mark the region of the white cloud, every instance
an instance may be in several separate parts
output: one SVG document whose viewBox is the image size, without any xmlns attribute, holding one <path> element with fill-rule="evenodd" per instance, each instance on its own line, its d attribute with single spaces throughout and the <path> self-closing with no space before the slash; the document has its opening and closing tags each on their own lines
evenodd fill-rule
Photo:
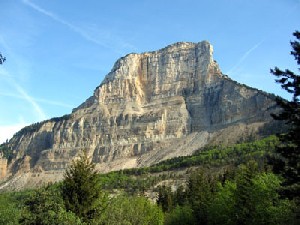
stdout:
<svg viewBox="0 0 300 225">
<path fill-rule="evenodd" d="M 4 142 L 8 139 L 12 138 L 14 134 L 24 127 L 28 125 L 28 124 L 22 122 L 18 124 L 4 126 L 0 126 L 0 144 Z"/>
</svg>

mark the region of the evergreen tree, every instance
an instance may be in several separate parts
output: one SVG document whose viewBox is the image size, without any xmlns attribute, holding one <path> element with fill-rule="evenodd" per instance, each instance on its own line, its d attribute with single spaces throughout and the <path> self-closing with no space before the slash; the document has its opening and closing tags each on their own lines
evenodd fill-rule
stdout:
<svg viewBox="0 0 300 225">
<path fill-rule="evenodd" d="M 290 198 L 300 196 L 300 126 L 300 104 L 299 100 L 300 92 L 300 75 L 297 74 L 287 69 L 283 71 L 276 67 L 270 72 L 277 77 L 276 82 L 280 84 L 282 88 L 293 95 L 291 101 L 288 101 L 281 98 L 277 98 L 277 104 L 282 108 L 282 112 L 277 115 L 271 115 L 277 120 L 285 121 L 289 126 L 289 132 L 280 136 L 281 146 L 276 150 L 279 155 L 274 164 L 274 172 L 282 174 L 285 179 L 283 183 L 284 188 L 283 191 L 283 195 Z M 297 62 L 298 66 L 300 65 L 300 32 L 298 31 L 293 33 L 297 40 L 291 42 L 292 49 L 291 53 Z"/>
<path fill-rule="evenodd" d="M 71 211 L 77 215 L 81 220 L 88 223 L 92 223 L 101 217 L 101 214 L 105 207 L 106 203 L 105 195 L 103 193 L 100 187 L 100 182 L 99 182 L 97 173 L 95 170 L 95 165 L 89 159 L 85 151 L 78 160 L 73 161 L 65 173 L 63 182 L 61 190 L 66 209 Z"/>
<path fill-rule="evenodd" d="M 217 192 L 214 198 L 210 203 L 208 212 L 209 218 L 209 224 L 214 225 L 224 224 L 225 225 L 274 225 L 288 225 L 298 224 L 292 212 L 294 205 L 292 201 L 285 199 L 281 199 L 276 191 L 280 185 L 280 178 L 276 175 L 272 173 L 262 173 L 252 172 L 253 165 L 247 165 L 249 166 L 240 168 L 239 174 L 236 181 L 225 181 L 224 185 L 218 183 Z"/>
<path fill-rule="evenodd" d="M 235 225 L 236 223 L 236 214 L 235 210 L 236 198 L 235 196 L 236 192 L 236 183 L 233 181 L 227 180 L 223 183 L 218 182 L 217 186 L 217 192 L 214 198 L 211 202 L 208 210 L 209 224 L 214 225 L 220 225 L 218 224 L 227 225 Z"/>
<path fill-rule="evenodd" d="M 158 195 L 157 204 L 162 208 L 163 212 L 168 212 L 173 208 L 174 204 L 174 197 L 170 186 L 160 186 L 158 190 Z"/>
<path fill-rule="evenodd" d="M 6 59 L 0 52 L 0 65 L 3 64 Z"/>
<path fill-rule="evenodd" d="M 200 224 L 204 224 L 202 225 L 208 224 L 208 209 L 209 205 L 213 198 L 215 193 L 217 183 L 215 178 L 209 175 L 205 174 L 204 170 L 203 169 L 199 169 L 191 174 L 188 180 L 187 187 L 187 197 L 193 211 L 196 219 L 199 223 Z"/>
<path fill-rule="evenodd" d="M 237 185 L 236 192 L 235 216 L 237 223 L 237 224 L 244 225 L 249 224 L 248 221 L 252 221 L 255 207 L 256 203 L 257 204 L 251 197 L 253 185 L 253 179 L 256 174 L 257 174 L 258 170 L 257 163 L 253 161 L 250 161 L 246 166 L 242 165 L 238 174 L 237 178 L 236 187 Z"/>
<path fill-rule="evenodd" d="M 175 197 L 174 203 L 177 205 L 181 206 L 185 204 L 186 204 L 187 200 L 187 195 L 185 191 L 183 186 L 181 184 L 177 189 L 175 193 L 174 194 L 174 199 Z"/>
</svg>

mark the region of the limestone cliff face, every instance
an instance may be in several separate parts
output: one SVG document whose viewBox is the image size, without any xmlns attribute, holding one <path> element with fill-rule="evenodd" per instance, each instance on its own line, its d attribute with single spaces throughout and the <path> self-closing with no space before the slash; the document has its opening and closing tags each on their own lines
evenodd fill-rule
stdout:
<svg viewBox="0 0 300 225">
<path fill-rule="evenodd" d="M 209 144 L 229 144 L 249 138 L 257 137 L 266 131 L 265 126 L 272 123 L 270 113 L 276 110 L 274 98 L 270 95 L 237 83 L 222 74 L 217 64 L 212 58 L 213 48 L 208 42 L 204 41 L 199 43 L 177 43 L 157 51 L 140 54 L 130 54 L 118 60 L 100 85 L 95 89 L 94 94 L 70 114 L 61 118 L 55 118 L 25 128 L 16 134 L 9 142 L 9 146 L 15 153 L 15 157 L 8 166 L 7 173 L 16 177 L 26 173 L 26 179 L 22 177 L 24 185 L 31 180 L 52 180 L 60 179 L 62 173 L 70 161 L 80 153 L 83 149 L 87 150 L 100 171 L 104 171 L 148 165 L 170 157 L 190 154 L 197 149 Z"/>
</svg>

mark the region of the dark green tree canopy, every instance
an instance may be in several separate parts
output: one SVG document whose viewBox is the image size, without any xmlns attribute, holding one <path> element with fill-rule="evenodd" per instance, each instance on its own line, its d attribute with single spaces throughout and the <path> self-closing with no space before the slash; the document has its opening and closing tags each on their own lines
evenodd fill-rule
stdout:
<svg viewBox="0 0 300 225">
<path fill-rule="evenodd" d="M 284 177 L 286 181 L 282 184 L 286 187 L 284 195 L 290 198 L 293 198 L 300 195 L 300 125 L 300 104 L 299 100 L 300 92 L 300 75 L 293 72 L 287 69 L 283 71 L 276 67 L 273 69 L 271 69 L 271 73 L 277 77 L 276 82 L 280 84 L 283 89 L 292 94 L 292 100 L 288 101 L 281 98 L 277 98 L 277 104 L 282 108 L 282 112 L 277 115 L 272 115 L 274 119 L 279 120 L 285 121 L 289 126 L 289 131 L 285 134 L 279 136 L 282 146 L 277 148 L 277 153 L 279 153 L 279 158 L 275 160 L 274 167 L 274 171 L 281 173 Z M 300 32 L 297 31 L 293 34 L 296 38 L 296 40 L 291 42 L 292 49 L 291 53 L 294 57 L 297 62 L 298 66 L 300 65 Z"/>
<path fill-rule="evenodd" d="M 277 101 L 278 105 L 282 107 L 283 111 L 280 115 L 274 115 L 274 118 L 280 120 L 285 120 L 294 127 L 299 125 L 300 116 L 299 113 L 299 107 L 300 85 L 300 75 L 293 72 L 287 69 L 284 71 L 276 67 L 273 69 L 271 69 L 271 73 L 277 77 L 276 82 L 280 84 L 282 88 L 293 95 L 292 101 L 288 101 L 278 98 Z M 300 36 L 300 32 L 297 31 L 293 33 L 297 40 L 290 43 L 293 49 L 291 52 L 297 62 L 298 66 L 300 66 L 300 43 L 299 44 Z M 298 68 L 300 71 L 300 67 Z"/>
<path fill-rule="evenodd" d="M 6 58 L 0 53 L 0 64 L 3 64 L 5 62 Z"/>
<path fill-rule="evenodd" d="M 91 162 L 91 161 L 85 151 L 78 160 L 74 160 L 66 171 L 64 177 L 62 188 L 62 195 L 65 205 L 66 209 L 71 211 L 77 215 L 83 221 L 89 223 L 98 219 L 99 219 L 104 208 L 106 202 L 105 197 L 101 189 L 100 184 L 97 173 L 95 170 L 95 164 Z"/>
</svg>

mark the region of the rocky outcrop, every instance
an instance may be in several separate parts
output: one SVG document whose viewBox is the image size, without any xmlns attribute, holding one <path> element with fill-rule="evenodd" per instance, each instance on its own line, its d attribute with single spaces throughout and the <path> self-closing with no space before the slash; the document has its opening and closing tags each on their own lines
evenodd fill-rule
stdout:
<svg viewBox="0 0 300 225">
<path fill-rule="evenodd" d="M 26 127 L 15 135 L 8 143 L 15 156 L 8 166 L 8 173 L 13 176 L 22 176 L 26 173 L 27 181 L 34 180 L 34 184 L 48 180 L 61 179 L 61 175 L 71 160 L 77 156 L 83 150 L 87 150 L 92 159 L 96 163 L 100 171 L 107 171 L 132 167 L 146 166 L 171 157 L 190 154 L 194 151 L 207 145 L 228 144 L 261 136 L 270 130 L 264 127 L 273 125 L 270 115 L 276 108 L 273 96 L 238 83 L 223 75 L 212 56 L 213 48 L 208 42 L 204 41 L 199 43 L 177 43 L 157 51 L 138 54 L 130 54 L 118 60 L 112 70 L 95 90 L 93 95 L 77 108 L 69 115 L 60 118 L 56 118 Z M 52 174 L 61 174 L 56 176 Z"/>
<path fill-rule="evenodd" d="M 0 179 L 2 179 L 6 177 L 7 171 L 7 160 L 5 157 L 4 159 L 1 153 L 0 156 Z"/>
</svg>

